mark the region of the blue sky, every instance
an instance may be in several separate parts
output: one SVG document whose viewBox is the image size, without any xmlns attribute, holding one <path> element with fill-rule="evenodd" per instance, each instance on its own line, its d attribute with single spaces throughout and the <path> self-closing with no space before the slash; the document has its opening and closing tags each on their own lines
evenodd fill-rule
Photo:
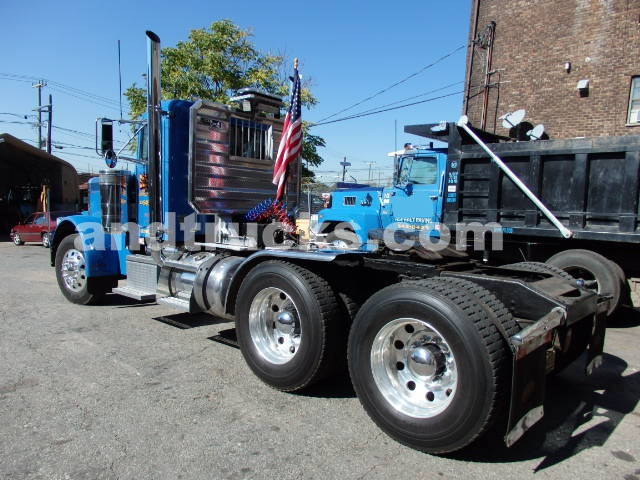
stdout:
<svg viewBox="0 0 640 480">
<path fill-rule="evenodd" d="M 216 20 L 228 18 L 244 29 L 252 29 L 254 45 L 263 52 L 284 53 L 290 58 L 300 57 L 300 74 L 312 80 L 312 89 L 319 100 L 317 107 L 302 112 L 305 120 L 318 121 L 358 102 L 423 69 L 467 42 L 471 0 L 453 0 L 448 2 L 416 1 L 374 1 L 273 2 L 155 1 L 77 1 L 3 0 L 0 4 L 2 59 L 0 63 L 0 131 L 34 142 L 38 135 L 33 127 L 21 123 L 24 119 L 7 113 L 33 115 L 38 91 L 30 86 L 37 77 L 51 82 L 43 90 L 43 103 L 53 94 L 53 144 L 65 147 L 54 152 L 82 171 L 102 169 L 105 163 L 92 152 L 95 119 L 102 116 L 119 117 L 118 98 L 117 41 L 121 41 L 123 90 L 134 82 L 144 85 L 142 74 L 146 69 L 146 29 L 154 30 L 161 38 L 164 47 L 186 39 L 191 29 L 207 27 Z M 366 117 L 315 127 L 313 133 L 325 138 L 328 147 L 320 151 L 325 161 L 317 170 L 318 177 L 330 183 L 342 169 L 338 164 L 345 156 L 352 164 L 349 173 L 360 181 L 367 181 L 370 165 L 373 179 L 389 177 L 391 163 L 385 154 L 396 147 L 395 124 L 399 148 L 406 141 L 420 143 L 420 138 L 403 134 L 403 125 L 458 119 L 462 108 L 462 93 L 449 97 Z M 464 48 L 397 86 L 337 116 L 333 119 L 401 101 L 399 105 L 463 91 L 466 49 Z M 123 127 L 121 138 L 129 131 Z M 449 88 L 428 93 L 452 84 Z"/>
</svg>

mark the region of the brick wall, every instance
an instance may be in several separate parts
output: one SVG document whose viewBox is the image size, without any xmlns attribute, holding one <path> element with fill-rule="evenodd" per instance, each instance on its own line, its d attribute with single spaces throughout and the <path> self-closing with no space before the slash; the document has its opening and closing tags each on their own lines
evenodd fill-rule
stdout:
<svg viewBox="0 0 640 480">
<path fill-rule="evenodd" d="M 567 138 L 585 136 L 640 134 L 640 126 L 626 126 L 631 77 L 640 74 L 640 0 L 474 0 L 470 35 L 473 39 L 492 21 L 496 22 L 493 53 L 491 82 L 501 82 L 489 90 L 488 107 L 486 111 L 486 129 L 505 136 L 509 132 L 501 126 L 500 115 L 521 108 L 528 110 L 525 120 L 534 124 L 543 123 L 550 138 Z M 470 90 L 465 103 L 465 111 L 474 126 L 480 127 L 484 100 L 483 90 L 486 50 L 475 47 L 469 49 L 467 61 Z M 582 98 L 576 87 L 580 79 L 589 79 L 589 95 Z M 570 73 L 564 69 L 565 62 L 571 62 Z M 475 12 L 477 1 L 479 5 L 476 23 Z"/>
</svg>

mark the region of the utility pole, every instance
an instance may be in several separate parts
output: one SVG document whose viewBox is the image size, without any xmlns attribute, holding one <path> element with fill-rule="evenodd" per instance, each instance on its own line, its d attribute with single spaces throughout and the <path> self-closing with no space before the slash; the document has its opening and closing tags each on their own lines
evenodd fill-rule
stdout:
<svg viewBox="0 0 640 480">
<path fill-rule="evenodd" d="M 369 166 L 368 181 L 368 183 L 371 183 L 372 178 L 371 175 L 371 170 L 372 166 L 376 164 L 376 162 L 374 161 L 369 161 L 371 162 L 367 162 Z"/>
<path fill-rule="evenodd" d="M 48 121 L 47 144 L 47 151 L 50 155 L 51 154 L 52 148 L 51 142 L 52 142 L 51 138 L 52 124 L 52 96 L 50 93 L 49 98 L 49 102 L 47 107 L 48 109 Z"/>
<path fill-rule="evenodd" d="M 45 80 L 41 80 L 37 83 L 32 85 L 33 88 L 38 88 L 38 109 L 37 107 L 38 115 L 38 148 L 42 150 L 42 114 L 41 110 L 42 104 L 41 105 L 42 98 L 41 100 L 42 87 L 46 86 L 46 82 L 43 81 Z"/>
<path fill-rule="evenodd" d="M 340 162 L 340 164 L 343 168 L 342 177 L 342 182 L 346 181 L 345 180 L 346 171 L 346 167 L 351 166 L 351 163 L 346 161 L 346 157 L 345 155 L 343 162 Z"/>
</svg>

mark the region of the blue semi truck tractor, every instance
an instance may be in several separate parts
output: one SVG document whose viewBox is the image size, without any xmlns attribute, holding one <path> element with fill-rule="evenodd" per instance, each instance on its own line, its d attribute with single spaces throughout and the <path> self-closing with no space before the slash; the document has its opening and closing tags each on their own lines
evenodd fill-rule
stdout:
<svg viewBox="0 0 640 480">
<path fill-rule="evenodd" d="M 90 206 L 87 214 L 62 219 L 52 242 L 51 256 L 61 292 L 73 303 L 89 305 L 111 292 L 142 300 L 154 299 L 187 312 L 204 312 L 234 321 L 239 347 L 251 370 L 268 385 L 283 391 L 296 391 L 330 377 L 347 364 L 355 391 L 370 417 L 391 437 L 414 448 L 433 453 L 453 452 L 496 433 L 510 446 L 544 415 L 545 377 L 587 351 L 588 370 L 599 364 L 604 340 L 604 318 L 610 299 L 581 287 L 557 269 L 538 262 L 491 268 L 468 258 L 451 246 L 432 252 L 424 246 L 406 254 L 386 247 L 394 238 L 380 234 L 377 245 L 364 244 L 358 248 L 340 249 L 325 241 L 300 242 L 289 214 L 296 209 L 300 178 L 292 167 L 285 208 L 270 201 L 275 188 L 271 183 L 275 156 L 282 129 L 281 99 L 251 91 L 241 92 L 234 107 L 202 101 L 160 101 L 160 38 L 148 31 L 148 115 L 138 135 L 137 171 L 106 170 L 90 182 Z M 413 168 L 392 201 L 404 201 L 423 184 L 434 187 L 433 172 L 441 171 L 444 153 L 436 151 L 417 176 Z M 424 194 L 424 209 L 414 215 L 407 206 L 406 222 L 417 215 L 437 220 L 439 215 L 436 186 Z M 374 207 L 381 192 L 371 189 L 358 192 L 353 200 L 363 210 Z M 367 213 L 350 219 L 368 225 Z M 106 156 L 112 159 L 106 122 Z"/>
</svg>

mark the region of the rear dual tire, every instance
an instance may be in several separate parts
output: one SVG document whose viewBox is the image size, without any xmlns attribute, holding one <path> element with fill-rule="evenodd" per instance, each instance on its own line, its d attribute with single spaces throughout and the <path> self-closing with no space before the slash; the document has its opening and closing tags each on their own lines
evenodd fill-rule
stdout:
<svg viewBox="0 0 640 480">
<path fill-rule="evenodd" d="M 494 322 L 498 322 L 510 336 L 520 330 L 507 310 L 491 293 L 469 281 L 443 278 L 394 285 L 377 292 L 362 306 L 355 319 L 349 339 L 349 368 L 353 385 L 364 408 L 379 427 L 394 439 L 408 446 L 430 453 L 444 453 L 462 449 L 502 425 L 510 386 L 510 351 Z"/>
<path fill-rule="evenodd" d="M 320 276 L 300 266 L 280 261 L 268 261 L 253 268 L 244 280 L 239 290 L 236 315 L 236 330 L 239 344 L 243 357 L 250 368 L 262 381 L 276 389 L 284 391 L 297 391 L 320 381 L 333 372 L 345 355 L 346 345 L 346 324 L 344 310 L 331 286 Z"/>
</svg>

